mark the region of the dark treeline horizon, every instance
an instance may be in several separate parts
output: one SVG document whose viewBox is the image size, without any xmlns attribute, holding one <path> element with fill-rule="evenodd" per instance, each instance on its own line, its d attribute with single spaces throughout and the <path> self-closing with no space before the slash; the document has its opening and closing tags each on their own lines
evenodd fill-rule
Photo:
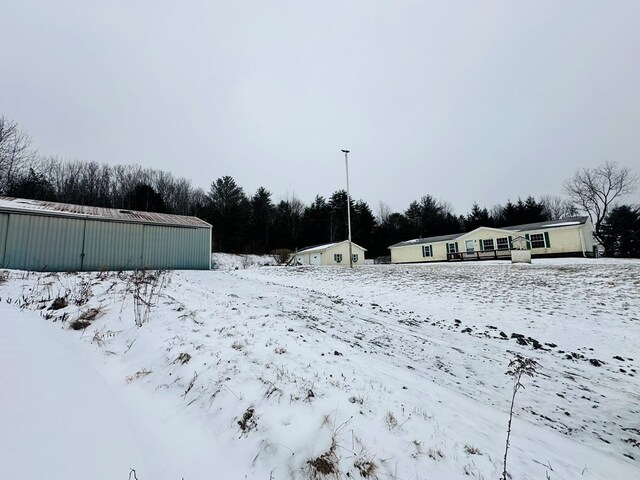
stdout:
<svg viewBox="0 0 640 480">
<path fill-rule="evenodd" d="M 109 165 L 91 161 L 67 160 L 39 155 L 31 146 L 29 137 L 14 123 L 0 116 L 0 195 L 92 206 L 197 216 L 213 225 L 212 249 L 220 252 L 265 254 L 280 249 L 294 250 L 309 246 L 347 240 L 347 193 L 342 189 L 325 196 L 318 194 L 308 206 L 293 194 L 275 201 L 271 192 L 264 186 L 249 194 L 230 176 L 224 176 L 212 181 L 209 192 L 192 186 L 191 181 L 164 171 L 133 165 Z M 545 196 L 538 199 L 531 195 L 487 208 L 474 203 L 465 215 L 455 215 L 448 203 L 426 194 L 410 203 L 404 212 L 395 212 L 381 201 L 374 212 L 366 201 L 350 199 L 352 240 L 366 249 L 369 258 L 389 255 L 388 247 L 401 241 L 470 231 L 480 226 L 497 227 L 559 219 L 574 215 L 578 212 L 570 201 L 558 196 Z"/>
<path fill-rule="evenodd" d="M 66 161 L 51 157 L 37 157 L 30 160 L 27 168 L 16 171 L 8 181 L 3 182 L 2 194 L 7 196 L 91 206 L 197 216 L 213 225 L 213 250 L 220 252 L 265 254 L 280 249 L 294 250 L 309 246 L 347 240 L 347 195 L 345 190 L 338 190 L 326 197 L 318 193 L 308 206 L 293 194 L 274 202 L 272 193 L 265 187 L 259 187 L 253 194 L 247 195 L 231 176 L 224 176 L 212 182 L 209 192 L 193 187 L 190 181 L 163 171 L 132 165 L 110 165 L 78 160 Z M 404 212 L 394 212 L 381 201 L 375 214 L 366 201 L 350 199 L 352 241 L 368 249 L 368 257 L 388 256 L 388 246 L 401 241 L 469 231 L 480 226 L 496 227 L 559 219 L 577 213 L 569 203 L 559 197 L 543 197 L 537 200 L 532 196 L 487 209 L 475 203 L 466 215 L 455 215 L 447 203 L 426 194 L 408 205 Z"/>
</svg>

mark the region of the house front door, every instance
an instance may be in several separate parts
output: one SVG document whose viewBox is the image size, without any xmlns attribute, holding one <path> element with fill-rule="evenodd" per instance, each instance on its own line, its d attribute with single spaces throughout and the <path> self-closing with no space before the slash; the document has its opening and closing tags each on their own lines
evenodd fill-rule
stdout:
<svg viewBox="0 0 640 480">
<path fill-rule="evenodd" d="M 466 252 L 469 253 L 473 253 L 474 251 L 474 241 L 472 240 L 467 240 L 465 243 Z"/>
</svg>

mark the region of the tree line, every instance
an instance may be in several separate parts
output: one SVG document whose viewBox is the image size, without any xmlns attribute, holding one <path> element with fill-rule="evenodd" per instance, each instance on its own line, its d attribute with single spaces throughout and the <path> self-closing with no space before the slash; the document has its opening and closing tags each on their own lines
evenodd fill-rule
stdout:
<svg viewBox="0 0 640 480">
<path fill-rule="evenodd" d="M 32 148 L 30 139 L 16 123 L 0 116 L 0 195 L 103 207 L 198 216 L 213 225 L 213 251 L 262 254 L 280 250 L 295 250 L 308 246 L 344 240 L 347 236 L 347 194 L 343 189 L 326 196 L 318 194 L 308 206 L 293 194 L 276 200 L 265 186 L 248 195 L 231 176 L 224 176 L 213 181 L 208 192 L 193 187 L 190 181 L 160 170 L 131 165 L 112 166 L 95 162 L 41 156 Z M 414 201 L 402 212 L 393 212 L 388 205 L 380 201 L 375 214 L 366 201 L 350 199 L 352 238 L 354 242 L 368 249 L 367 257 L 387 256 L 389 245 L 405 240 L 466 232 L 481 226 L 500 227 L 562 219 L 585 211 L 593 219 L 598 239 L 610 255 L 640 256 L 640 207 L 615 203 L 624 195 L 632 192 L 639 179 L 627 169 L 608 163 L 596 169 L 580 169 L 564 186 L 566 196 L 529 196 L 487 208 L 474 204 L 466 215 L 455 215 L 450 205 L 427 194 Z"/>
</svg>

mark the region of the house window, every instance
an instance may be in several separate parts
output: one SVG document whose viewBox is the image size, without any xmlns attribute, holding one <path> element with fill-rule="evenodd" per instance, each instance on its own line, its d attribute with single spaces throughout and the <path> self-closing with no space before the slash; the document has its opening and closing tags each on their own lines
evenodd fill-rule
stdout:
<svg viewBox="0 0 640 480">
<path fill-rule="evenodd" d="M 432 257 L 433 255 L 432 250 L 432 246 L 430 245 L 424 245 L 422 248 L 423 253 L 423 257 Z"/>
<path fill-rule="evenodd" d="M 450 253 L 456 253 L 457 251 L 457 244 L 455 243 L 447 243 L 447 252 Z"/>
<path fill-rule="evenodd" d="M 342 254 L 334 254 L 334 261 L 338 263 L 340 263 L 342 260 Z"/>
<path fill-rule="evenodd" d="M 546 246 L 545 240 L 543 234 L 531 234 L 530 236 L 531 248 L 545 248 Z"/>
<path fill-rule="evenodd" d="M 508 250 L 509 248 L 509 243 L 508 238 L 504 237 L 502 238 L 498 238 L 496 241 L 498 250 Z"/>
<path fill-rule="evenodd" d="M 353 263 L 357 263 L 358 261 L 358 254 L 352 254 L 352 259 Z"/>
<path fill-rule="evenodd" d="M 494 250 L 494 244 L 493 239 L 484 239 L 483 241 L 482 239 L 483 245 L 483 250 Z"/>
</svg>

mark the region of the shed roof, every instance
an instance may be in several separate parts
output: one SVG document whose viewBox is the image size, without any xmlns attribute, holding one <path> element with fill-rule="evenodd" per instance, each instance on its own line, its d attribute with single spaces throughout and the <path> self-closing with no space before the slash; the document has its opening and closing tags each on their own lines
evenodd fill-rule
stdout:
<svg viewBox="0 0 640 480">
<path fill-rule="evenodd" d="M 321 252 L 338 245 L 349 241 L 344 239 L 344 241 L 325 244 L 314 246 L 306 247 L 297 251 L 297 253 L 306 253 Z M 364 251 L 368 250 L 352 242 L 352 246 L 356 246 Z"/>
<path fill-rule="evenodd" d="M 105 208 L 35 200 L 0 196 L 0 212 L 30 214 L 60 217 L 90 219 L 100 221 L 108 221 L 184 227 L 195 228 L 211 228 L 210 224 L 196 217 L 119 209 Z"/>
</svg>

